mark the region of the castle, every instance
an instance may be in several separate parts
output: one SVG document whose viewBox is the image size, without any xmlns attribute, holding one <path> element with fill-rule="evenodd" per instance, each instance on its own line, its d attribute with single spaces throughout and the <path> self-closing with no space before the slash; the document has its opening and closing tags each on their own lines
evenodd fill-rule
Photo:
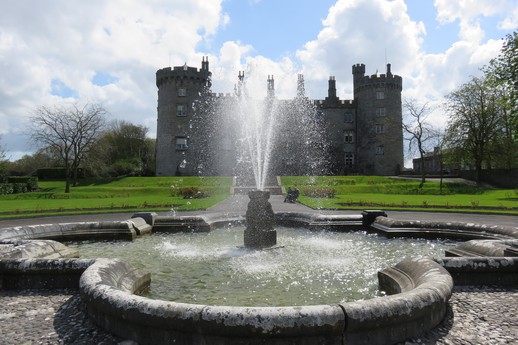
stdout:
<svg viewBox="0 0 518 345">
<path fill-rule="evenodd" d="M 277 101 L 283 112 L 291 113 L 291 126 L 297 126 L 300 116 L 292 105 L 303 99 L 315 109 L 313 117 L 318 118 L 319 138 L 312 138 L 312 148 L 326 151 L 313 156 L 323 158 L 328 162 L 326 170 L 312 170 L 303 158 L 310 156 L 307 148 L 296 157 L 295 153 L 301 133 L 285 131 L 277 144 L 276 158 L 271 167 L 271 175 L 333 174 L 396 175 L 403 166 L 402 106 L 401 100 L 402 77 L 392 74 L 389 63 L 385 74 L 365 76 L 365 64 L 352 65 L 354 100 L 341 100 L 336 96 L 336 77 L 330 76 L 328 83 L 328 96 L 322 100 L 307 100 L 304 95 L 304 82 L 302 74 L 298 76 L 298 86 L 296 99 Z M 191 175 L 235 175 L 239 165 L 233 145 L 236 139 L 231 130 L 232 120 L 226 117 L 228 107 L 232 107 L 241 88 L 237 87 L 233 95 L 214 94 L 210 92 L 211 80 L 208 58 L 203 57 L 201 69 L 185 65 L 160 69 L 156 73 L 156 83 L 158 90 L 156 164 L 156 176 Z M 273 76 L 268 76 L 266 102 L 275 98 L 275 92 Z M 206 103 L 212 104 L 210 113 L 202 105 Z M 241 83 L 245 75 L 240 72 L 238 78 Z"/>
</svg>

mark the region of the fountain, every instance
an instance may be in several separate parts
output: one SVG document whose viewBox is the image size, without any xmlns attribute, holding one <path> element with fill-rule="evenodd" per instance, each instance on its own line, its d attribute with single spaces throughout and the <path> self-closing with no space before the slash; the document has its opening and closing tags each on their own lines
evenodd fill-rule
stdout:
<svg viewBox="0 0 518 345">
<path fill-rule="evenodd" d="M 238 161 L 235 168 L 242 181 L 253 180 L 243 234 L 244 249 L 236 247 L 235 223 L 243 223 L 242 217 L 225 214 L 190 216 L 160 216 L 150 213 L 136 214 L 133 220 L 112 224 L 108 222 L 89 224 L 40 225 L 32 228 L 13 228 L 1 233 L 8 251 L 13 251 L 13 257 L 24 257 L 16 251 L 33 243 L 22 243 L 22 239 L 70 239 L 78 235 L 132 239 L 150 232 L 169 232 L 194 242 L 204 240 L 204 245 L 193 250 L 184 242 L 179 246 L 169 243 L 168 251 L 152 247 L 143 252 L 138 252 L 142 245 L 122 249 L 127 254 L 137 253 L 138 259 L 155 263 L 161 257 L 176 254 L 197 259 L 213 256 L 212 262 L 158 264 L 159 271 L 152 271 L 153 276 L 166 275 L 171 279 L 164 288 L 169 291 L 185 290 L 188 295 L 196 295 L 195 288 L 213 295 L 203 279 L 210 276 L 226 262 L 245 261 L 244 267 L 258 277 L 262 290 L 280 296 L 280 290 L 292 295 L 318 294 L 329 286 L 334 293 L 330 301 L 316 298 L 309 301 L 265 304 L 256 301 L 235 305 L 230 302 L 176 298 L 168 301 L 144 297 L 144 292 L 149 289 L 151 282 L 149 273 L 133 266 L 126 259 L 54 260 L 63 252 L 52 242 L 45 244 L 54 249 L 44 259 L 32 260 L 41 255 L 40 244 L 27 249 L 30 259 L 0 260 L 0 270 L 9 278 L 0 282 L 30 288 L 33 281 L 42 286 L 61 288 L 78 287 L 91 319 L 107 330 L 142 343 L 215 344 L 385 344 L 399 342 L 438 325 L 444 317 L 453 286 L 453 279 L 444 267 L 463 268 L 468 265 L 464 262 L 444 259 L 442 265 L 432 259 L 420 257 L 425 251 L 420 247 L 403 260 L 400 242 L 396 243 L 395 257 L 378 261 L 378 266 L 368 268 L 372 281 L 378 276 L 380 290 L 385 290 L 389 296 L 372 294 L 347 296 L 353 270 L 365 279 L 368 263 L 372 263 L 375 249 L 387 252 L 386 247 L 378 242 L 371 246 L 361 247 L 359 237 L 363 237 L 368 242 L 382 232 L 388 236 L 435 235 L 435 231 L 447 237 L 457 235 L 447 225 L 435 226 L 419 223 L 424 229 L 415 229 L 416 223 L 384 220 L 380 211 L 365 211 L 362 216 L 324 215 L 311 213 L 274 214 L 266 184 L 268 177 L 287 156 L 309 168 L 305 173 L 318 174 L 320 166 L 308 164 L 299 157 L 318 162 L 319 152 L 312 156 L 313 143 L 326 142 L 318 138 L 318 126 L 310 134 L 306 131 L 314 122 L 315 109 L 307 104 L 302 94 L 294 103 L 279 104 L 274 98 L 273 77 L 268 76 L 268 93 L 265 101 L 258 102 L 248 98 L 244 85 L 244 74 L 241 74 L 230 122 L 240 126 L 240 137 L 235 139 Z M 476 238 L 501 239 L 518 238 L 518 230 L 485 228 L 471 233 L 468 227 L 458 238 Z M 293 241 L 282 250 L 254 250 L 273 248 L 277 245 L 277 224 L 297 225 L 304 245 L 290 245 L 296 241 L 278 234 L 284 241 Z M 215 255 L 206 252 L 215 249 L 214 238 L 204 235 L 221 226 L 230 227 L 226 234 L 233 242 Z M 302 142 L 295 148 L 282 141 L 279 132 L 297 124 Z M 232 294 L 250 295 L 260 288 L 246 281 L 237 281 Z M 219 284 L 215 289 L 226 290 L 237 279 L 227 270 L 215 278 Z M 275 270 L 294 256 L 299 253 L 299 260 L 291 264 L 291 272 Z M 502 267 L 511 267 L 518 272 L 518 260 L 499 259 Z M 323 234 L 313 235 L 313 230 L 339 230 L 327 239 Z M 302 280 L 314 284 L 323 284 L 310 292 L 301 284 Z M 271 272 L 273 280 L 280 281 L 280 289 L 262 277 Z M 93 257 L 105 256 L 108 251 L 96 243 L 92 247 L 103 250 Z M 353 234 L 353 238 L 341 238 L 343 234 L 361 229 L 363 233 Z M 500 264 L 489 262 L 489 270 L 496 270 Z M 290 275 L 293 271 L 303 274 L 293 279 Z M 459 251 L 478 250 L 476 245 Z M 314 246 L 322 248 L 326 254 L 313 250 Z M 274 150 L 280 162 L 272 161 Z M 430 245 L 436 249 L 441 245 L 434 242 Z M 365 280 L 360 280 L 359 287 L 365 287 Z M 187 271 L 192 275 L 186 277 L 180 274 Z M 260 301 L 267 298 L 258 293 Z M 482 265 L 476 261 L 475 270 Z M 381 265 L 394 266 L 382 269 Z M 256 257 L 254 266 L 251 257 Z M 245 276 L 238 270 L 238 276 Z"/>
</svg>

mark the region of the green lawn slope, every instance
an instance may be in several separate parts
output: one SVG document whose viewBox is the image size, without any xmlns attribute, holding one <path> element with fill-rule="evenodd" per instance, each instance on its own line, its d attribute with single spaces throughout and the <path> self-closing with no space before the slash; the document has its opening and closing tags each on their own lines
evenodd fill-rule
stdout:
<svg viewBox="0 0 518 345">
<path fill-rule="evenodd" d="M 281 178 L 282 183 L 286 188 L 290 187 L 299 189 L 301 193 L 299 201 L 307 206 L 317 209 L 355 209 L 378 208 L 392 210 L 441 211 L 509 214 L 518 214 L 518 190 L 508 189 L 498 189 L 476 186 L 462 182 L 445 182 L 441 191 L 439 181 L 427 181 L 421 189 L 419 180 L 372 176 L 293 176 Z"/>
<path fill-rule="evenodd" d="M 31 216 L 38 215 L 91 213 L 125 211 L 129 212 L 144 211 L 177 210 L 177 211 L 205 209 L 229 197 L 232 177 L 126 177 L 124 178 L 107 180 L 99 179 L 89 179 L 81 180 L 77 186 L 71 188 L 71 193 L 64 193 L 65 181 L 38 181 L 39 190 L 34 192 L 19 194 L 0 195 L 0 218 L 4 218 L 16 216 Z M 203 198 L 186 198 L 182 197 L 182 191 L 199 191 Z"/>
</svg>

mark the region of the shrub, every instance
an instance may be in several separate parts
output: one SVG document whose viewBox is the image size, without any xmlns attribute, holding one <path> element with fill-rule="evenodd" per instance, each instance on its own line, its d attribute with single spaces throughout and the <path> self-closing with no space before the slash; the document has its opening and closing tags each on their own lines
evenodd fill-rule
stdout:
<svg viewBox="0 0 518 345">
<path fill-rule="evenodd" d="M 180 188 L 173 188 L 171 191 L 172 196 L 181 196 L 185 199 L 197 199 L 204 198 L 208 197 L 207 193 L 203 192 L 202 190 L 197 187 L 182 187 Z"/>
<path fill-rule="evenodd" d="M 14 192 L 13 184 L 11 183 L 3 183 L 1 184 L 0 185 L 0 194 L 13 194 Z"/>
<path fill-rule="evenodd" d="M 318 187 L 310 188 L 312 187 L 307 187 L 302 190 L 303 195 L 312 198 L 334 198 L 336 193 L 335 189 L 331 188 Z"/>
<path fill-rule="evenodd" d="M 4 178 L 4 182 L 8 184 L 12 184 L 13 191 L 10 193 L 24 193 L 38 189 L 38 178 L 30 176 L 8 176 Z M 11 194 L 9 193 L 0 193 L 3 194 Z"/>
<path fill-rule="evenodd" d="M 13 193 L 26 193 L 28 189 L 27 188 L 27 184 L 25 183 L 13 183 Z"/>
</svg>

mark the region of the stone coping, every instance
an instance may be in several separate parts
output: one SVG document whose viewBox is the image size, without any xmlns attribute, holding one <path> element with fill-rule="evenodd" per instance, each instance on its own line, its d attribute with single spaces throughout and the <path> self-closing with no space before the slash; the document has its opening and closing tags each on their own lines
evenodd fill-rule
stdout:
<svg viewBox="0 0 518 345">
<path fill-rule="evenodd" d="M 380 234 L 389 238 L 398 237 L 438 238 L 443 238 L 464 240 L 481 239 L 497 239 L 501 240 L 510 239 L 518 239 L 518 227 L 458 222 L 433 222 L 402 220 L 397 220 L 385 217 L 377 217 L 371 227 Z"/>
<path fill-rule="evenodd" d="M 454 281 L 455 285 L 493 285 L 518 286 L 518 257 L 446 257 L 448 258 L 434 259 L 449 272 Z"/>
<path fill-rule="evenodd" d="M 33 289 L 57 289 L 70 288 L 79 289 L 79 278 L 87 268 L 96 261 L 92 259 L 2 259 L 0 262 L 0 289 L 10 290 Z"/>
<path fill-rule="evenodd" d="M 445 315 L 447 302 L 451 295 L 453 283 L 449 274 L 440 265 L 429 259 L 406 260 L 394 267 L 400 278 L 388 269 L 379 274 L 388 277 L 379 281 L 402 293 L 370 300 L 332 305 L 281 307 L 237 307 L 201 305 L 153 300 L 133 294 L 149 286 L 149 276 L 139 270 L 134 270 L 121 261 L 100 259 L 87 268 L 80 279 L 80 291 L 88 307 L 90 316 L 106 330 L 144 344 L 164 344 L 168 343 L 185 344 L 201 343 L 208 344 L 310 344 L 318 343 L 341 344 L 345 338 L 349 344 L 391 344 L 416 335 L 437 325 Z"/>
<path fill-rule="evenodd" d="M 79 251 L 68 247 L 59 242 L 51 240 L 0 240 L 0 258 L 6 259 L 25 258 L 46 258 L 50 259 L 57 258 L 79 258 Z"/>
<path fill-rule="evenodd" d="M 455 248 L 446 250 L 445 255 L 448 257 L 463 256 L 481 257 L 479 256 L 491 257 L 518 256 L 518 253 L 514 252 L 518 249 L 518 238 L 513 240 L 472 240 L 462 243 Z"/>
<path fill-rule="evenodd" d="M 98 240 L 101 239 L 115 239 L 134 240 L 139 235 L 151 232 L 152 228 L 143 218 L 134 218 L 124 221 L 88 222 L 63 223 L 20 226 L 8 228 L 2 228 L 0 232 L 0 240 L 9 239 L 49 239 L 65 241 L 73 240 L 90 239 Z"/>
<path fill-rule="evenodd" d="M 211 213 L 194 216 L 159 216 L 155 213 L 149 215 L 137 214 L 147 220 L 149 224 L 153 224 L 153 231 L 176 232 L 207 232 L 213 229 L 229 225 L 244 224 L 246 220 L 242 214 L 232 213 L 223 214 L 221 213 Z M 295 212 L 276 212 L 275 215 L 277 225 L 286 226 L 299 226 L 308 228 L 312 230 L 349 230 L 347 231 L 365 229 L 362 225 L 364 216 L 360 215 L 325 215 L 313 213 Z"/>
</svg>

